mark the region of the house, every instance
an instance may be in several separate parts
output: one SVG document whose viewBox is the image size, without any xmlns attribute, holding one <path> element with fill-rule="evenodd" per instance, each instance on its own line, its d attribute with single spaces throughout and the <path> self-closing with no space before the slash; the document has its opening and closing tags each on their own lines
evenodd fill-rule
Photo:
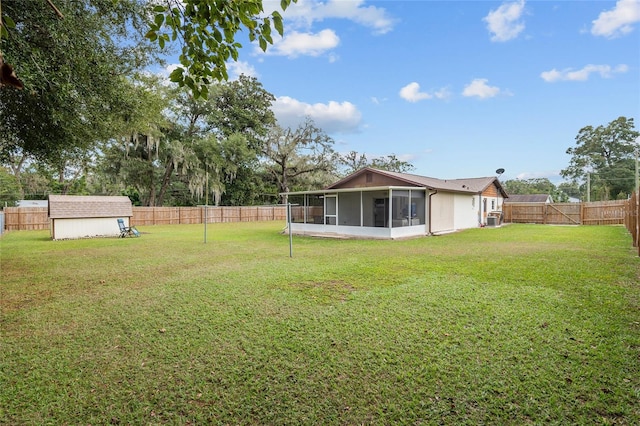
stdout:
<svg viewBox="0 0 640 426">
<path fill-rule="evenodd" d="M 285 194 L 292 205 L 290 223 L 292 234 L 335 235 L 374 238 L 399 238 L 442 233 L 483 226 L 501 214 L 503 200 L 508 196 L 496 177 L 445 180 L 411 174 L 385 171 L 368 167 L 357 171 L 341 180 L 321 190 L 290 192 Z"/>
<path fill-rule="evenodd" d="M 125 196 L 85 196 L 49 195 L 48 212 L 52 239 L 72 239 L 93 237 L 120 236 L 120 230 L 116 219 L 124 218 L 125 226 L 129 226 L 130 218 L 134 215 L 130 199 Z"/>
<path fill-rule="evenodd" d="M 511 203 L 544 203 L 549 204 L 554 202 L 550 194 L 513 194 L 504 202 Z"/>
</svg>

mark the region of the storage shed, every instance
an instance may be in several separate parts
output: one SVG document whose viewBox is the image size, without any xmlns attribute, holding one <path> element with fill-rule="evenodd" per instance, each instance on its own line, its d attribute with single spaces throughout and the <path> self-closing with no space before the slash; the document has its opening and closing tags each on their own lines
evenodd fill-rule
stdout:
<svg viewBox="0 0 640 426">
<path fill-rule="evenodd" d="M 49 195 L 48 214 L 50 222 L 50 231 L 53 240 L 119 236 L 120 232 L 117 219 L 122 218 L 126 226 L 130 226 L 130 219 L 133 214 L 132 204 L 129 198 L 125 196 L 87 196 Z"/>
</svg>

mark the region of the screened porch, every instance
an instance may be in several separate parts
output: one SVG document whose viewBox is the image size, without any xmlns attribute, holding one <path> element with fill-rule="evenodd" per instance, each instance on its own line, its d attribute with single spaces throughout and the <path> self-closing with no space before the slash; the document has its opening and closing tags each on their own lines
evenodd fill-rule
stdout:
<svg viewBox="0 0 640 426">
<path fill-rule="evenodd" d="M 386 238 L 393 238 L 416 235 L 422 235 L 426 233 L 427 192 L 425 188 L 407 187 L 382 187 L 376 188 L 356 189 L 352 188 L 317 191 L 295 192 L 288 194 L 288 201 L 291 205 L 291 225 L 293 233 L 332 234 Z"/>
</svg>

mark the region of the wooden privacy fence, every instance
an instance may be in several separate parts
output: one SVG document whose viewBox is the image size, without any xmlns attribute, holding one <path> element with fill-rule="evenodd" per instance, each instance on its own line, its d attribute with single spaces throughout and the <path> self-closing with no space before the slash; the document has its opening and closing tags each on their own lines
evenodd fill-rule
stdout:
<svg viewBox="0 0 640 426">
<path fill-rule="evenodd" d="M 632 236 L 634 247 L 638 247 L 638 254 L 640 257 L 640 190 L 631 196 L 627 203 L 624 222 L 625 226 Z"/>
<path fill-rule="evenodd" d="M 239 207 L 217 206 L 210 206 L 206 207 L 134 207 L 131 221 L 132 225 L 188 224 L 196 224 L 205 222 L 205 214 L 207 223 L 238 222 L 265 221 L 286 220 L 286 206 L 245 206 Z"/>
<path fill-rule="evenodd" d="M 205 213 L 205 207 L 133 207 L 133 216 L 130 222 L 132 226 L 172 224 L 195 224 L 204 223 Z M 286 206 L 261 206 L 223 207 L 207 206 L 206 211 L 207 223 L 238 222 L 286 220 Z M 6 207 L 4 211 L 5 230 L 9 231 L 18 230 L 38 230 L 49 229 L 48 208 L 20 207 Z"/>
<path fill-rule="evenodd" d="M 554 203 L 550 204 L 540 203 L 503 203 L 504 223 L 531 223 L 565 225 L 607 225 L 624 224 L 628 200 L 581 203 Z"/>
<path fill-rule="evenodd" d="M 4 215 L 5 228 L 7 231 L 20 230 L 40 230 L 49 229 L 48 209 L 45 207 L 7 207 L 3 209 Z"/>
</svg>

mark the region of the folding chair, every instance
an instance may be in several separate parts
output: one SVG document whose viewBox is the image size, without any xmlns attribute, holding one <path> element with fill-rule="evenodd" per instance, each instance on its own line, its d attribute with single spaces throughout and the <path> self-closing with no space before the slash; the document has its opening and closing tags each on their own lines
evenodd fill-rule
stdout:
<svg viewBox="0 0 640 426">
<path fill-rule="evenodd" d="M 140 236 L 140 232 L 135 227 L 126 227 L 123 219 L 119 218 L 117 220 L 120 231 L 120 233 L 119 237 L 122 238 L 129 236 L 134 237 L 132 236 L 138 237 Z"/>
</svg>

